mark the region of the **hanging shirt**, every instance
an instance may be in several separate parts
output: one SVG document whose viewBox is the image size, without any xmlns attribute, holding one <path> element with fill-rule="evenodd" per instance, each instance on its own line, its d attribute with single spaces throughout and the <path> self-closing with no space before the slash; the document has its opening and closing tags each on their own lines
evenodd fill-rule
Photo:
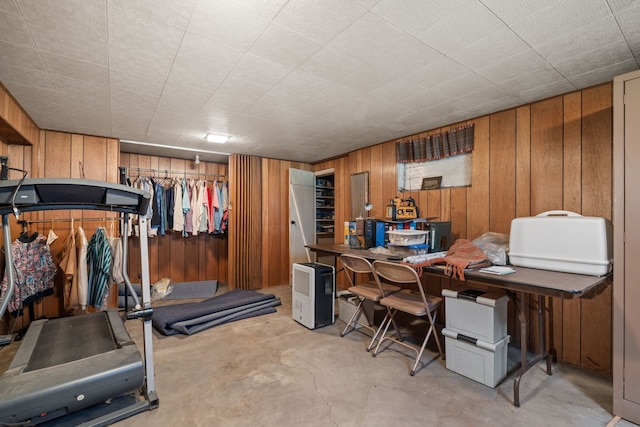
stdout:
<svg viewBox="0 0 640 427">
<path fill-rule="evenodd" d="M 75 239 L 75 232 L 72 227 L 64 244 L 63 250 L 60 257 L 59 265 L 64 275 L 63 293 L 64 305 L 65 310 L 71 310 L 71 294 L 73 279 L 77 272 L 77 253 Z"/>
<path fill-rule="evenodd" d="M 173 186 L 169 186 L 169 187 L 165 189 L 165 201 L 164 205 L 166 210 L 166 214 L 165 219 L 166 219 L 165 226 L 165 230 L 173 230 L 174 210 L 174 190 Z"/>
<path fill-rule="evenodd" d="M 192 234 L 197 235 L 200 230 L 200 225 L 202 217 L 202 195 L 201 190 L 200 181 L 191 180 L 190 184 L 191 204 L 192 222 L 193 220 L 192 229 Z"/>
<path fill-rule="evenodd" d="M 191 204 L 190 200 L 189 185 L 184 178 L 182 181 L 182 209 L 184 217 L 184 222 L 183 237 L 186 237 L 188 232 L 192 232 L 193 222 L 191 212 Z"/>
<path fill-rule="evenodd" d="M 213 187 L 206 190 L 207 202 L 207 218 L 208 232 L 212 234 L 215 230 L 214 225 L 214 212 L 215 208 L 213 202 Z M 215 185 L 215 182 L 212 184 Z"/>
<path fill-rule="evenodd" d="M 213 197 L 213 201 L 215 209 L 214 214 L 214 226 L 215 232 L 220 232 L 222 228 L 223 211 L 222 206 L 222 202 L 223 192 L 222 187 L 223 187 L 222 183 L 218 183 L 217 180 L 214 184 L 213 189 L 214 192 Z"/>
<path fill-rule="evenodd" d="M 182 184 L 180 180 L 176 180 L 174 184 L 174 204 L 173 227 L 173 231 L 183 232 L 184 228 L 184 218 L 182 197 L 183 193 Z"/>
<path fill-rule="evenodd" d="M 47 238 L 37 233 L 24 239 L 18 239 L 13 242 L 10 249 L 13 255 L 14 281 L 14 290 L 8 305 L 8 311 L 17 316 L 24 305 L 31 304 L 42 297 L 53 293 L 54 279 L 56 268 L 50 253 L 49 247 L 46 243 Z M 0 293 L 4 299 L 9 286 L 7 272 L 5 267 L 5 274 L 0 287 Z"/>
<path fill-rule="evenodd" d="M 124 283 L 123 264 L 123 250 L 122 239 L 117 237 L 110 237 L 109 242 L 111 249 L 111 255 L 112 259 L 111 268 L 111 272 L 110 277 L 112 282 L 118 284 Z"/>
<path fill-rule="evenodd" d="M 74 278 L 72 286 L 71 298 L 72 308 L 76 308 L 83 311 L 87 308 L 88 282 L 87 253 L 88 240 L 82 227 L 78 227 L 76 243 L 78 250 L 77 263 L 78 261 L 78 271 Z"/>
<path fill-rule="evenodd" d="M 88 245 L 87 250 L 87 260 L 89 272 L 88 281 L 88 304 L 98 308 L 102 306 L 104 298 L 108 290 L 112 259 L 110 246 L 104 227 L 97 228 Z"/>
<path fill-rule="evenodd" d="M 199 184 L 198 191 L 199 192 L 198 197 L 201 209 L 200 210 L 200 220 L 198 230 L 200 232 L 206 233 L 208 228 L 207 221 L 208 223 L 208 213 L 207 215 L 208 207 L 208 193 L 207 184 L 206 180 L 201 180 Z"/>
</svg>

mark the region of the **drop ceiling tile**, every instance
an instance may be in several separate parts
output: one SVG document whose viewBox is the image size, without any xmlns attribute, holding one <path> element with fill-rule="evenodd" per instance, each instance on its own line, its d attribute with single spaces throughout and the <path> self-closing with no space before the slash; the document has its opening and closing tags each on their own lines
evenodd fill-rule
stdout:
<svg viewBox="0 0 640 427">
<path fill-rule="evenodd" d="M 243 114 L 259 118 L 276 122 L 286 127 L 299 122 L 307 121 L 312 116 L 303 114 L 299 111 L 292 108 L 293 105 L 299 105 L 302 101 L 296 103 L 297 99 L 287 98 L 277 98 L 267 94 L 255 102 L 248 108 L 243 111 Z"/>
<path fill-rule="evenodd" d="M 449 80 L 456 79 L 468 74 L 470 72 L 468 68 L 454 60 L 445 56 L 441 56 L 440 58 L 426 65 L 404 75 L 406 79 L 416 83 L 425 88 L 431 88 L 444 83 Z"/>
<path fill-rule="evenodd" d="M 8 82 L 2 82 L 12 95 L 36 122 L 38 126 L 44 129 L 60 129 L 64 128 L 64 124 L 69 122 L 70 118 L 65 109 L 65 97 L 57 91 L 50 89 L 42 89 L 36 90 L 32 87 L 18 83 Z"/>
<path fill-rule="evenodd" d="M 485 37 L 477 40 L 454 52 L 449 55 L 452 59 L 460 63 L 473 70 L 483 67 L 502 60 L 518 53 L 529 49 L 529 46 L 509 28 L 503 28 Z"/>
<path fill-rule="evenodd" d="M 330 81 L 320 76 L 314 75 L 298 69 L 296 69 L 275 85 L 270 91 L 272 95 L 284 98 L 289 97 L 296 97 L 307 98 L 313 96 L 318 93 L 325 90 L 331 90 L 332 84 Z"/>
<path fill-rule="evenodd" d="M 510 57 L 503 60 L 479 69 L 476 72 L 492 82 L 507 89 L 521 90 L 530 88 L 543 86 L 564 79 L 561 75 L 534 51 L 527 50 Z"/>
<path fill-rule="evenodd" d="M 299 69 L 331 81 L 335 82 L 367 92 L 385 84 L 395 79 L 394 76 L 357 58 L 342 54 L 327 48 L 323 48 L 302 64 Z"/>
<path fill-rule="evenodd" d="M 352 1 L 336 0 L 309 0 L 302 2 L 288 2 L 273 21 L 291 30 L 318 42 L 325 44 L 353 23 L 361 16 L 366 13 L 366 10 Z"/>
<path fill-rule="evenodd" d="M 282 64 L 288 66 L 294 67 L 303 62 L 322 47 L 320 43 L 301 35 L 278 24 L 271 23 L 251 47 L 249 51 L 251 53 Z"/>
<path fill-rule="evenodd" d="M 41 55 L 48 72 L 54 74 L 63 75 L 67 77 L 82 80 L 103 84 L 107 84 L 109 76 L 107 67 L 99 64 L 83 61 L 68 57 L 44 52 Z"/>
<path fill-rule="evenodd" d="M 426 65 L 439 58 L 440 54 L 414 37 L 404 32 L 375 15 L 368 12 L 335 38 L 327 46 L 331 49 L 346 55 L 355 57 L 386 71 L 400 76 L 406 73 Z"/>
<path fill-rule="evenodd" d="M 475 0 L 452 0 L 444 2 L 440 0 L 382 0 L 372 8 L 372 12 L 381 17 L 390 23 L 412 35 L 416 36 L 423 31 L 447 15 L 456 13 L 456 11 L 465 5 Z"/>
<path fill-rule="evenodd" d="M 168 75 L 168 71 L 164 75 L 160 73 L 158 69 L 147 71 L 143 68 L 142 64 L 132 64 L 132 68 L 128 69 L 124 68 L 112 68 L 109 73 L 110 77 L 110 89 L 124 91 L 131 93 L 143 94 L 159 98 L 163 89 Z"/>
<path fill-rule="evenodd" d="M 0 63 L 0 80 L 5 86 L 9 83 L 13 83 L 13 82 L 36 89 L 45 89 L 54 90 L 54 85 L 50 78 L 49 74 L 43 71 L 15 66 L 6 62 Z"/>
<path fill-rule="evenodd" d="M 169 78 L 169 82 L 176 84 L 198 87 L 203 91 L 211 93 L 215 90 L 241 58 L 242 51 L 227 45 L 217 43 L 209 39 L 195 34 L 187 33 L 173 64 Z"/>
<path fill-rule="evenodd" d="M 377 4 L 381 1 L 379 0 L 353 0 L 354 2 L 355 3 L 366 9 L 371 9 Z"/>
<path fill-rule="evenodd" d="M 547 7 L 540 9 L 511 26 L 514 31 L 536 50 L 539 46 L 548 42 L 550 38 L 590 25 L 606 16 L 611 16 L 611 12 L 606 3 L 601 1 L 563 0 L 554 3 Z M 583 43 L 588 43 L 584 39 Z"/>
<path fill-rule="evenodd" d="M 0 11 L 2 11 L 19 14 L 20 12 L 15 2 L 15 0 L 4 0 L 0 1 Z"/>
<path fill-rule="evenodd" d="M 20 14 L 2 10 L 0 10 L 0 27 L 2 30 L 0 33 L 0 41 L 16 44 L 24 46 L 34 47 L 35 44 L 23 19 Z"/>
<path fill-rule="evenodd" d="M 71 96 L 90 97 L 95 99 L 97 103 L 109 98 L 108 85 L 108 80 L 107 76 L 104 76 L 102 81 L 89 81 L 73 78 L 63 74 L 57 74 L 49 73 L 50 77 L 57 91 L 58 91 L 66 96 Z"/>
<path fill-rule="evenodd" d="M 174 139 L 190 129 L 192 117 L 188 112 L 179 112 L 179 113 L 168 111 L 157 110 L 154 114 L 149 125 L 148 134 L 157 137 L 163 135 L 164 137 L 160 142 L 168 140 L 164 138 Z"/>
<path fill-rule="evenodd" d="M 638 69 L 638 65 L 635 59 L 628 59 L 628 60 L 611 64 L 594 69 L 584 73 L 567 77 L 567 80 L 571 82 L 578 89 L 584 88 L 612 80 L 611 76 L 615 76 L 630 72 Z"/>
<path fill-rule="evenodd" d="M 288 123 L 284 121 L 276 121 L 253 116 L 245 114 L 238 114 L 230 117 L 226 123 L 224 130 L 230 135 L 234 136 L 234 138 L 239 135 L 249 136 L 254 135 L 257 141 L 270 141 L 274 135 L 280 134 L 286 131 Z"/>
<path fill-rule="evenodd" d="M 108 102 L 100 102 L 91 97 L 81 97 L 75 96 L 72 103 L 68 103 L 66 108 L 73 121 L 71 132 L 93 135 L 105 136 L 110 134 L 110 112 Z"/>
<path fill-rule="evenodd" d="M 515 1 L 493 0 L 482 0 L 482 3 L 494 13 L 498 17 L 508 25 L 512 25 L 539 10 L 548 7 L 559 0 L 527 0 Z"/>
<path fill-rule="evenodd" d="M 184 115 L 197 113 L 207 102 L 212 94 L 212 91 L 205 91 L 201 88 L 187 85 L 180 82 L 168 82 L 165 86 L 157 106 L 158 111 L 162 111 L 168 113 L 180 114 Z"/>
<path fill-rule="evenodd" d="M 162 22 L 166 25 L 173 26 L 184 29 L 188 24 L 196 4 L 198 0 L 138 0 L 134 1 L 128 0 L 107 0 L 107 9 L 110 14 L 113 9 L 120 9 L 127 13 L 133 13 L 141 15 L 156 22 Z"/>
<path fill-rule="evenodd" d="M 254 13 L 236 7 L 234 3 L 220 0 L 199 1 L 188 27 L 188 31 L 210 39 L 218 43 L 223 43 L 241 50 L 246 51 L 255 41 L 269 24 L 269 20 Z"/>
<path fill-rule="evenodd" d="M 287 0 L 257 0 L 259 1 L 241 2 L 234 2 L 238 8 L 244 9 L 255 14 L 263 17 L 269 19 L 273 19 L 280 11 L 287 2 Z"/>
<path fill-rule="evenodd" d="M 116 89 L 112 89 L 110 93 L 110 110 L 112 115 L 120 115 L 135 116 L 136 118 L 145 117 L 151 118 L 156 107 L 158 101 L 157 97 Z"/>
<path fill-rule="evenodd" d="M 217 111 L 241 112 L 266 93 L 270 89 L 266 86 L 232 76 L 228 76 L 216 90 L 203 108 L 203 111 L 211 112 L 213 113 Z"/>
<path fill-rule="evenodd" d="M 617 1 L 608 3 L 612 9 L 613 13 L 620 28 L 635 58 L 637 64 L 640 66 L 640 25 L 637 24 L 640 22 L 640 2 L 633 0 L 627 0 L 623 1 Z"/>
<path fill-rule="evenodd" d="M 11 43 L 0 41 L 0 58 L 11 58 L 11 65 L 37 70 L 46 71 L 43 61 L 37 49 L 21 46 Z"/>
<path fill-rule="evenodd" d="M 21 2 L 21 9 L 30 32 L 38 48 L 46 52 L 63 55 L 77 59 L 104 65 L 108 64 L 107 33 L 107 19 L 104 1 L 94 0 L 72 0 L 61 2 L 44 2 L 31 0 Z M 41 25 L 40 22 L 46 22 L 50 25 Z"/>
<path fill-rule="evenodd" d="M 512 93 L 522 99 L 523 103 L 528 103 L 554 96 L 558 94 L 570 92 L 575 90 L 578 88 L 566 80 L 560 80 L 541 86 L 528 88 L 524 87 L 513 89 Z"/>
<path fill-rule="evenodd" d="M 290 72 L 292 68 L 259 56 L 248 53 L 246 53 L 235 66 L 229 75 L 238 78 L 264 86 L 273 86 Z"/>
<path fill-rule="evenodd" d="M 164 22 L 149 18 L 142 11 L 116 8 L 109 8 L 108 26 L 110 54 L 116 50 L 131 49 L 138 52 L 154 52 L 158 56 L 173 58 L 177 52 L 184 35 L 184 29 L 166 25 Z"/>
<path fill-rule="evenodd" d="M 457 9 L 455 13 L 447 15 L 418 34 L 417 37 L 425 43 L 442 53 L 448 55 L 497 31 L 507 28 L 505 24 L 501 21 L 489 10 L 481 4 L 477 2 L 470 2 Z"/>
<path fill-rule="evenodd" d="M 561 33 L 543 43 L 536 45 L 535 50 L 551 63 L 564 62 L 580 56 L 585 53 L 593 54 L 594 50 L 602 49 L 605 47 L 609 48 L 614 44 L 620 45 L 630 54 L 628 47 L 621 33 L 615 20 L 612 16 L 606 16 L 596 21 L 594 25 L 585 26 Z"/>
</svg>

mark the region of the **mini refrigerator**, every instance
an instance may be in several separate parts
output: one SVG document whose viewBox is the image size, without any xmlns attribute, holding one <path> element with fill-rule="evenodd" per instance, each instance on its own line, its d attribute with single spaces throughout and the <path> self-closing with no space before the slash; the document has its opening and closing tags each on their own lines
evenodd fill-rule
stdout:
<svg viewBox="0 0 640 427">
<path fill-rule="evenodd" d="M 335 271 L 333 266 L 317 263 L 293 263 L 292 268 L 292 316 L 294 320 L 310 329 L 314 329 L 333 324 L 334 319 Z"/>
</svg>

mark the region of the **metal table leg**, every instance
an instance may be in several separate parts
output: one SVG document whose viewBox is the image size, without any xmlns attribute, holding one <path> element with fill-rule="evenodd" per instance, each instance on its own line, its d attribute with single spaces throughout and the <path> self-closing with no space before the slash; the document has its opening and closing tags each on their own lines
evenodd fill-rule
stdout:
<svg viewBox="0 0 640 427">
<path fill-rule="evenodd" d="M 518 316 L 520 321 L 521 331 L 521 368 L 516 372 L 514 380 L 514 406 L 519 407 L 520 405 L 519 387 L 521 376 L 541 360 L 546 358 L 547 364 L 547 374 L 552 375 L 551 365 L 552 363 L 552 355 L 547 351 L 545 343 L 545 330 L 544 305 L 543 307 L 544 299 L 543 295 L 538 295 L 538 304 L 537 311 L 539 331 L 539 341 L 540 353 L 536 355 L 530 362 L 527 357 L 528 345 L 528 322 L 525 309 L 528 295 L 524 292 L 520 292 L 519 302 L 515 298 L 514 301 L 518 310 Z"/>
</svg>

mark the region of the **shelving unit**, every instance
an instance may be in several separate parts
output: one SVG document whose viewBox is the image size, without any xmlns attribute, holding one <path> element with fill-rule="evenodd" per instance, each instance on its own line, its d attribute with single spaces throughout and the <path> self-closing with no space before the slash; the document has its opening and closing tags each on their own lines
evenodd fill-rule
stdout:
<svg viewBox="0 0 640 427">
<path fill-rule="evenodd" d="M 335 205 L 335 200 L 334 179 L 333 174 L 316 177 L 316 236 L 317 239 L 326 238 L 333 238 L 335 233 Z"/>
<path fill-rule="evenodd" d="M 317 244 L 330 244 L 334 243 L 335 229 L 335 184 L 333 170 L 316 173 L 315 181 L 315 188 L 316 194 L 315 199 L 316 203 L 315 214 L 315 239 Z M 325 264 L 334 265 L 334 261 L 333 257 L 318 257 L 317 261 Z"/>
</svg>

